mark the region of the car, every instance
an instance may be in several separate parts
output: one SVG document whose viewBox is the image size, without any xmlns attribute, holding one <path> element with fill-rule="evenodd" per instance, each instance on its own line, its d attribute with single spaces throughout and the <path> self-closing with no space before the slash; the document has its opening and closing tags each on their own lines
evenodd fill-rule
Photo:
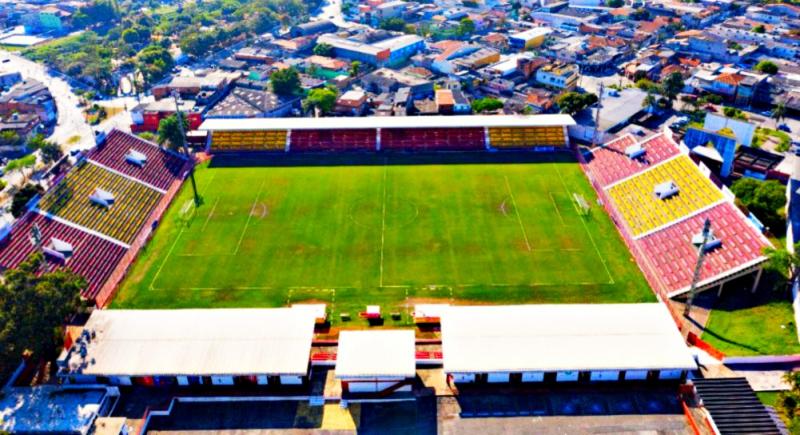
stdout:
<svg viewBox="0 0 800 435">
<path fill-rule="evenodd" d="M 783 132 L 791 133 L 792 131 L 790 127 L 787 124 L 783 123 L 778 126 L 778 130 L 785 131 Z"/>
<path fill-rule="evenodd" d="M 770 110 L 766 110 L 759 113 L 764 116 L 771 117 L 772 115 L 772 111 Z"/>
<path fill-rule="evenodd" d="M 3 58 L 2 63 L 6 63 L 10 62 L 10 59 L 8 58 L 5 59 L 4 60 Z"/>
</svg>

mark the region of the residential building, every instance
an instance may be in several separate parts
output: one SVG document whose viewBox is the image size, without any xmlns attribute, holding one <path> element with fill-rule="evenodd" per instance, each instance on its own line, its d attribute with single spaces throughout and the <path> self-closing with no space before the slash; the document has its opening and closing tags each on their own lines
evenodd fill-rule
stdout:
<svg viewBox="0 0 800 435">
<path fill-rule="evenodd" d="M 412 99 L 433 95 L 433 82 L 429 80 L 420 78 L 414 75 L 407 73 L 386 68 L 380 68 L 362 77 L 361 81 L 365 89 L 375 93 L 388 92 L 393 92 L 405 87 L 408 88 Z"/>
<path fill-rule="evenodd" d="M 236 86 L 222 99 L 206 111 L 205 118 L 247 118 L 280 117 L 287 116 L 293 108 L 299 108 L 301 97 L 278 95 L 268 90 L 249 89 L 241 86 Z"/>
<path fill-rule="evenodd" d="M 509 34 L 508 40 L 510 47 L 519 50 L 525 50 L 538 47 L 544 43 L 545 39 L 552 31 L 552 29 L 545 27 L 535 27 L 521 32 Z"/>
<path fill-rule="evenodd" d="M 338 114 L 353 116 L 359 116 L 363 114 L 367 106 L 367 95 L 364 91 L 350 90 L 339 97 L 336 101 L 334 111 Z"/>
<path fill-rule="evenodd" d="M 51 124 L 56 121 L 57 113 L 55 102 L 48 88 L 43 83 L 30 79 L 17 84 L 4 94 L 0 95 L 0 116 L 7 116 L 16 113 L 33 113 L 37 115 L 42 123 Z"/>
<path fill-rule="evenodd" d="M 557 63 L 543 66 L 536 71 L 535 78 L 537 82 L 547 87 L 562 90 L 572 90 L 576 88 L 580 75 L 578 66 L 573 64 L 563 64 Z"/>
</svg>

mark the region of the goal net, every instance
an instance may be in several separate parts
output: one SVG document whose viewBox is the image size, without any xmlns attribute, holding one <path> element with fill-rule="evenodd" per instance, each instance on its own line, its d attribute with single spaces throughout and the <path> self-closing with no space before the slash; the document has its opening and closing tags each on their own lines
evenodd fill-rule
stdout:
<svg viewBox="0 0 800 435">
<path fill-rule="evenodd" d="M 573 197 L 576 209 L 581 216 L 585 216 L 589 215 L 590 210 L 590 206 L 588 202 L 583 195 L 577 193 L 573 193 Z"/>
</svg>

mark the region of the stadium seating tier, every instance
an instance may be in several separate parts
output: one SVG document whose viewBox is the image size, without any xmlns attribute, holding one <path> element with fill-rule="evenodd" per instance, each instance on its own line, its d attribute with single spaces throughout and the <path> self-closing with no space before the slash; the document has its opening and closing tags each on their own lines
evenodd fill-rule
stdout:
<svg viewBox="0 0 800 435">
<path fill-rule="evenodd" d="M 160 148 L 155 145 L 131 135 L 115 130 L 108 135 L 102 145 L 93 150 L 88 157 L 88 159 L 154 186 L 165 191 L 176 179 L 180 178 L 182 169 L 187 160 L 176 154 Z M 142 167 L 127 162 L 125 156 L 131 149 L 146 156 L 147 161 Z"/>
<path fill-rule="evenodd" d="M 65 267 L 86 279 L 88 284 L 82 295 L 89 299 L 93 299 L 105 281 L 111 274 L 126 251 L 124 247 L 84 231 L 45 217 L 37 213 L 28 213 L 16 223 L 11 232 L 0 244 L 0 267 L 6 269 L 15 267 L 36 250 L 31 238 L 31 229 L 35 223 L 38 227 L 42 237 L 42 243 L 45 247 L 54 237 L 73 246 L 73 255 L 64 261 L 47 256 L 50 270 Z"/>
<path fill-rule="evenodd" d="M 661 134 L 659 134 L 641 141 L 645 154 L 637 158 L 631 158 L 626 155 L 626 148 L 639 143 L 637 137 L 630 135 L 626 135 L 594 149 L 586 157 L 588 167 L 596 180 L 602 186 L 606 186 L 642 171 L 669 158 L 679 154 L 679 149 Z"/>
</svg>

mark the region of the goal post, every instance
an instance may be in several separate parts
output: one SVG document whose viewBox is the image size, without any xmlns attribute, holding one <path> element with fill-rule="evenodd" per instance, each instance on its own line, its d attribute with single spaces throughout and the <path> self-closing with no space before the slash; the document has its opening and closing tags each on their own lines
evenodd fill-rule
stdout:
<svg viewBox="0 0 800 435">
<path fill-rule="evenodd" d="M 190 222 L 194 216 L 196 211 L 196 208 L 192 200 L 187 200 L 181 207 L 178 216 L 178 221 L 183 225 L 188 226 Z"/>
<path fill-rule="evenodd" d="M 590 206 L 588 202 L 583 195 L 574 192 L 572 195 L 576 209 L 579 215 L 584 216 L 588 216 L 590 212 Z"/>
</svg>

